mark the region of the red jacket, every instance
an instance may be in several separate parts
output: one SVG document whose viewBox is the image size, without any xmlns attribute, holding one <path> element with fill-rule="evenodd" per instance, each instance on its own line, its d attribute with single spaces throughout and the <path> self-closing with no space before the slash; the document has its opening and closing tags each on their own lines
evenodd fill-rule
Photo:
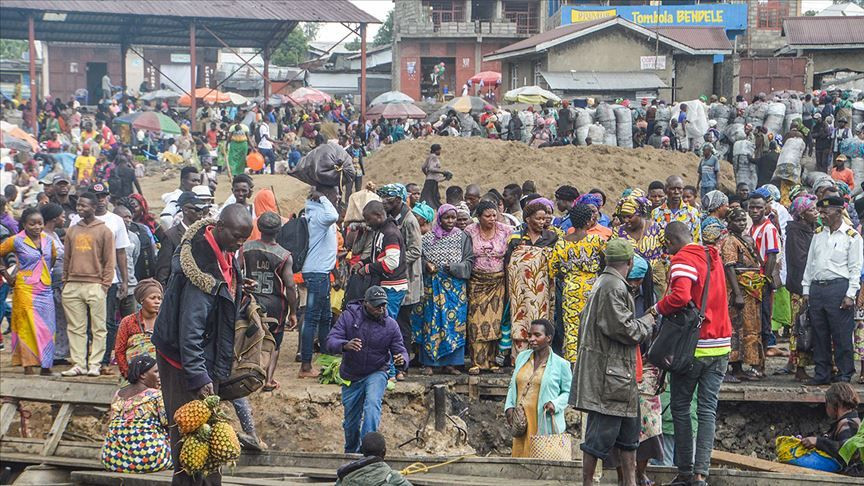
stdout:
<svg viewBox="0 0 864 486">
<path fill-rule="evenodd" d="M 732 328 L 728 312 L 727 290 L 723 264 L 715 247 L 707 247 L 711 258 L 711 279 L 704 311 L 705 315 L 695 356 L 713 356 L 725 354 L 730 349 Z M 707 269 L 705 253 L 706 247 L 695 244 L 688 244 L 672 257 L 669 273 L 669 287 L 666 295 L 656 306 L 661 315 L 670 315 L 683 308 L 692 300 L 697 307 L 701 306 L 702 295 Z"/>
</svg>

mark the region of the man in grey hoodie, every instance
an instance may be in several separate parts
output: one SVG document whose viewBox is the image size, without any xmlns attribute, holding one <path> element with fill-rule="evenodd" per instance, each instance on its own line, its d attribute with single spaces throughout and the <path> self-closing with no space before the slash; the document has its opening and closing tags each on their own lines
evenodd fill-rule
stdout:
<svg viewBox="0 0 864 486">
<path fill-rule="evenodd" d="M 399 472 L 393 470 L 383 461 L 386 454 L 386 442 L 384 436 L 377 432 L 371 432 L 364 436 L 360 450 L 364 457 L 340 468 L 337 472 L 337 478 L 336 486 L 411 486 L 410 482 L 403 478 Z"/>
</svg>

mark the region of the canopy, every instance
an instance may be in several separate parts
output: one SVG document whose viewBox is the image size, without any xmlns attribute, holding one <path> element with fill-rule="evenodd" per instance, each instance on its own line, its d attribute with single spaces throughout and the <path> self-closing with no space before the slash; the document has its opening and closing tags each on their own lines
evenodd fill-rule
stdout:
<svg viewBox="0 0 864 486">
<path fill-rule="evenodd" d="M 116 118 L 114 121 L 121 124 L 129 124 L 135 129 L 140 129 L 171 134 L 181 134 L 180 126 L 169 117 L 161 113 L 152 111 L 146 112 L 138 112 L 120 117 Z"/>
<path fill-rule="evenodd" d="M 378 96 L 371 101 L 370 106 L 374 106 L 386 103 L 413 103 L 416 101 L 408 95 L 399 91 L 388 91 Z"/>
<path fill-rule="evenodd" d="M 373 106 L 367 112 L 367 116 L 371 119 L 376 119 L 382 117 L 386 119 L 424 119 L 427 115 L 422 109 L 410 103 L 384 103 Z"/>
<path fill-rule="evenodd" d="M 559 97 L 553 93 L 537 86 L 526 86 L 506 92 L 504 96 L 505 101 L 517 103 L 540 104 L 550 100 L 556 103 L 562 101 Z"/>
<path fill-rule="evenodd" d="M 249 103 L 249 99 L 244 96 L 238 93 L 228 92 L 224 93 L 230 98 L 230 103 L 238 106 L 245 105 Z"/>
<path fill-rule="evenodd" d="M 446 110 L 452 109 L 458 112 L 465 113 L 473 112 L 476 113 L 482 113 L 487 105 L 492 105 L 492 103 L 477 96 L 462 96 L 455 98 L 445 105 Z"/>
<path fill-rule="evenodd" d="M 140 96 L 139 100 L 148 101 L 159 99 L 176 99 L 181 97 L 181 94 L 169 89 L 161 89 L 149 92 L 148 92 Z"/>
<path fill-rule="evenodd" d="M 501 83 L 502 78 L 501 73 L 493 71 L 484 71 L 474 75 L 469 80 L 473 85 L 477 86 L 482 82 L 484 86 L 493 86 Z"/>
<path fill-rule="evenodd" d="M 300 87 L 289 95 L 289 101 L 301 104 L 318 104 L 330 102 L 332 98 L 329 94 L 311 87 Z"/>
<path fill-rule="evenodd" d="M 35 152 L 39 152 L 39 143 L 35 138 L 16 125 L 0 120 L 0 132 L 2 132 L 2 138 L 3 144 L 9 148 L 14 148 L 23 151 L 29 150 Z"/>
<path fill-rule="evenodd" d="M 212 88 L 197 88 L 194 93 L 196 98 L 210 104 L 215 104 L 230 103 L 231 99 L 227 94 Z M 180 97 L 178 104 L 181 106 L 191 106 L 191 98 L 185 94 Z"/>
</svg>

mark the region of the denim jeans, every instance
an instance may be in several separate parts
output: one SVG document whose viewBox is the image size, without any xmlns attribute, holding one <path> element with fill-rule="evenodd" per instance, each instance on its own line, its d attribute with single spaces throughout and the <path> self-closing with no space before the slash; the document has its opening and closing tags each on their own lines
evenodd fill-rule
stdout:
<svg viewBox="0 0 864 486">
<path fill-rule="evenodd" d="M 679 473 L 683 475 L 699 474 L 708 476 L 710 460 L 715 434 L 718 393 L 728 365 L 728 354 L 721 356 L 695 358 L 691 369 L 685 373 L 670 375 L 670 406 L 674 427 L 675 457 L 674 461 Z M 692 424 L 690 414 L 691 403 L 694 392 L 698 393 L 697 400 L 697 409 L 698 429 L 695 442 L 695 462 Z"/>
<path fill-rule="evenodd" d="M 395 320 L 397 317 L 406 293 L 406 290 L 398 291 L 388 288 L 384 288 L 387 298 L 387 314 Z M 396 376 L 396 368 L 392 357 L 391 355 L 388 376 L 392 378 Z"/>
<path fill-rule="evenodd" d="M 107 332 L 105 352 L 101 361 L 101 366 L 110 366 L 112 354 L 114 350 L 116 335 L 118 327 L 118 322 L 116 316 L 119 306 L 119 302 L 117 297 L 118 285 L 115 283 L 110 286 L 107 293 L 106 312 L 106 326 Z"/>
<path fill-rule="evenodd" d="M 352 381 L 350 386 L 342 386 L 342 402 L 344 410 L 344 417 L 343 426 L 345 437 L 345 453 L 351 453 L 359 452 L 362 438 L 368 433 L 377 431 L 380 423 L 382 400 L 388 381 L 386 372 L 377 371 L 361 379 Z"/>
<path fill-rule="evenodd" d="M 302 276 L 307 289 L 307 299 L 302 331 L 301 362 L 306 363 L 311 363 L 313 352 L 314 334 L 318 333 L 319 343 L 323 351 L 329 331 L 332 314 L 330 303 L 330 282 L 328 273 L 310 273 L 304 272 Z"/>
</svg>

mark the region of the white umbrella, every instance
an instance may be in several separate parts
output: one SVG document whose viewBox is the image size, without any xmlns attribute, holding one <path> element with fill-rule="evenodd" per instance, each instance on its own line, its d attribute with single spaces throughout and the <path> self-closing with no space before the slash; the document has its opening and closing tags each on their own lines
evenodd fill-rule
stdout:
<svg viewBox="0 0 864 486">
<path fill-rule="evenodd" d="M 231 100 L 230 103 L 238 106 L 245 105 L 249 103 L 249 99 L 244 96 L 237 93 L 229 92 L 224 93 L 227 94 Z"/>
<path fill-rule="evenodd" d="M 504 96 L 504 100 L 510 102 L 518 102 L 536 104 L 551 100 L 554 102 L 559 102 L 561 101 L 560 97 L 549 91 L 541 88 L 538 86 L 526 86 L 506 92 Z"/>
<path fill-rule="evenodd" d="M 161 89 L 154 91 L 146 93 L 139 97 L 141 100 L 148 101 L 158 99 L 175 99 L 180 98 L 181 94 L 169 89 Z"/>
<path fill-rule="evenodd" d="M 381 104 L 390 103 L 413 103 L 416 101 L 408 95 L 399 91 L 394 90 L 383 93 L 375 98 L 370 102 L 369 106 L 373 106 Z"/>
</svg>

